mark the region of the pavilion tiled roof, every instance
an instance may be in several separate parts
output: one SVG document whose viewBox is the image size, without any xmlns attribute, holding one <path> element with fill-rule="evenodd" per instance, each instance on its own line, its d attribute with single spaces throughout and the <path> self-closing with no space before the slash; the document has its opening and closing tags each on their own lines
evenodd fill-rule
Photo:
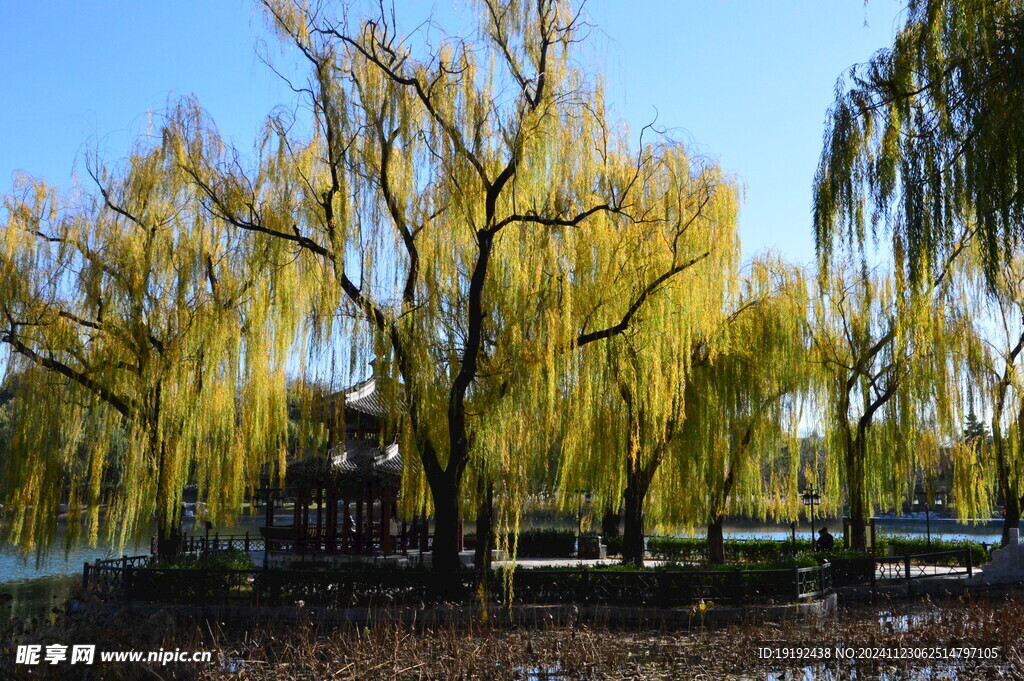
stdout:
<svg viewBox="0 0 1024 681">
<path fill-rule="evenodd" d="M 379 418 L 387 416 L 391 410 L 385 402 L 385 399 L 377 388 L 377 382 L 375 378 L 370 378 L 342 392 L 345 406 L 358 412 Z"/>
<path fill-rule="evenodd" d="M 289 463 L 286 478 L 290 484 L 306 485 L 319 481 L 337 480 L 394 479 L 400 478 L 402 473 L 402 459 L 397 442 L 382 446 L 374 439 L 352 439 L 345 441 L 344 445 L 337 445 L 328 452 L 328 456 L 312 456 Z"/>
<path fill-rule="evenodd" d="M 375 440 L 347 440 L 342 448 L 336 447 L 331 450 L 330 457 L 333 469 L 338 475 L 370 475 L 374 474 L 400 476 L 402 471 L 402 462 L 398 444 L 394 443 L 379 447 Z"/>
<path fill-rule="evenodd" d="M 402 459 L 397 442 L 382 445 L 377 437 L 353 437 L 333 446 L 326 455 L 315 455 L 288 463 L 286 479 L 292 483 L 305 484 L 332 479 L 351 480 L 374 478 L 400 478 L 402 473 Z M 386 416 L 391 412 L 375 378 L 370 378 L 334 395 L 343 397 L 345 408 L 368 417 L 375 421 Z"/>
</svg>

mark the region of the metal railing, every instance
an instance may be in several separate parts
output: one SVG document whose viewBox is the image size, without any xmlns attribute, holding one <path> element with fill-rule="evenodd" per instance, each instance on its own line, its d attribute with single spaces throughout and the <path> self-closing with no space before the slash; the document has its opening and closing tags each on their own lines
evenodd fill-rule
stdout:
<svg viewBox="0 0 1024 681">
<path fill-rule="evenodd" d="M 968 549 L 927 553 L 899 556 L 879 556 L 874 558 L 875 569 L 872 578 L 872 586 L 880 582 L 904 581 L 941 576 L 972 576 L 974 569 L 972 552 Z"/>
<path fill-rule="evenodd" d="M 180 552 L 184 554 L 197 554 L 202 555 L 225 550 L 240 550 L 245 552 L 282 551 L 294 553 L 379 553 L 383 550 L 379 537 L 372 542 L 365 540 L 361 543 L 342 537 L 338 537 L 332 540 L 311 533 L 301 537 L 254 534 L 247 532 L 242 534 L 182 535 Z M 392 535 L 392 553 L 402 553 L 401 535 Z M 156 555 L 157 541 L 154 536 L 151 540 L 151 554 Z M 406 542 L 406 550 L 418 550 L 421 544 L 412 545 Z M 432 549 L 432 536 L 427 536 L 427 550 Z"/>
<path fill-rule="evenodd" d="M 466 603 L 477 600 L 481 592 L 478 576 L 470 571 L 447 575 L 421 570 L 392 570 L 360 567 L 344 570 L 212 569 L 208 568 L 182 569 L 109 565 L 85 570 L 85 592 L 126 601 L 207 604 L 299 605 L 322 607 L 374 606 L 445 601 Z M 496 601 L 540 604 L 565 603 L 668 607 L 685 606 L 703 602 L 726 605 L 791 602 L 819 597 L 832 591 L 830 565 L 772 570 L 674 571 L 631 571 L 518 569 L 508 583 L 501 572 L 492 573 L 484 592 Z"/>
<path fill-rule="evenodd" d="M 153 555 L 145 555 L 129 556 L 125 555 L 120 558 L 97 560 L 91 564 L 87 562 L 83 564 L 83 591 L 104 600 L 118 599 L 123 598 L 125 586 L 123 581 L 126 574 L 135 569 L 140 569 L 150 566 L 153 560 Z"/>
<path fill-rule="evenodd" d="M 265 541 L 261 535 L 251 535 L 247 532 L 243 534 L 233 534 L 225 535 L 215 534 L 210 536 L 198 535 L 183 535 L 181 552 L 203 554 L 227 550 L 239 550 L 247 552 L 262 552 L 265 548 Z"/>
</svg>

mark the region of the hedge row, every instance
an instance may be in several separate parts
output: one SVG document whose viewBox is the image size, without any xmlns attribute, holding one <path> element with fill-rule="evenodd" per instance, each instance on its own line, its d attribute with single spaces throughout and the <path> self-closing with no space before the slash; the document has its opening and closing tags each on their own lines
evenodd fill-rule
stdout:
<svg viewBox="0 0 1024 681">
<path fill-rule="evenodd" d="M 577 536 L 575 531 L 571 530 L 547 529 L 533 529 L 521 531 L 518 536 L 517 553 L 518 557 L 535 557 L 568 558 L 576 555 L 576 544 Z"/>
<path fill-rule="evenodd" d="M 768 539 L 725 539 L 724 544 L 726 561 L 732 562 L 761 563 L 785 560 L 793 554 L 793 544 L 791 540 L 783 541 Z M 648 539 L 647 546 L 648 553 L 654 558 L 675 563 L 698 562 L 707 562 L 709 555 L 707 538 L 660 537 L 653 536 Z M 810 540 L 797 538 L 796 543 L 796 552 L 807 552 L 811 550 Z"/>
<path fill-rule="evenodd" d="M 518 540 L 518 557 L 570 558 L 576 555 L 576 533 L 572 530 L 546 529 L 533 529 L 520 532 Z M 972 560 L 976 566 L 988 561 L 987 552 L 979 543 L 966 540 L 947 540 L 933 539 L 929 548 L 926 538 L 891 536 L 879 539 L 880 553 L 888 552 L 894 555 L 910 555 L 969 549 L 972 553 Z M 754 539 L 725 539 L 724 544 L 726 561 L 732 563 L 767 563 L 788 560 L 793 554 L 792 540 Z M 652 558 L 676 564 L 687 563 L 706 563 L 709 557 L 707 539 L 663 536 L 651 536 L 647 542 L 647 552 Z M 607 540 L 609 556 L 621 554 L 621 537 Z M 803 553 L 811 551 L 811 541 L 805 538 L 797 538 L 796 552 Z M 836 551 L 826 555 L 832 557 L 849 557 L 838 546 Z"/>
<path fill-rule="evenodd" d="M 988 557 L 987 551 L 980 543 L 968 540 L 953 540 L 933 538 L 929 544 L 927 538 L 903 536 L 885 536 L 879 540 L 880 548 L 891 555 L 904 556 L 950 551 L 971 550 L 972 562 L 976 566 L 988 562 Z"/>
<path fill-rule="evenodd" d="M 249 554 L 240 549 L 226 549 L 203 554 L 185 554 L 177 556 L 174 560 L 161 562 L 157 567 L 178 569 L 201 568 L 216 570 L 246 570 L 251 569 L 253 565 Z"/>
</svg>

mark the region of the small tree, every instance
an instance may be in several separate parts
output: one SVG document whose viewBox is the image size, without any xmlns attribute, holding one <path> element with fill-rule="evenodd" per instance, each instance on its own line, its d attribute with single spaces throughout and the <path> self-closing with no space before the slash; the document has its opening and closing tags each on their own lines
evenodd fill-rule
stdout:
<svg viewBox="0 0 1024 681">
<path fill-rule="evenodd" d="M 695 304 L 665 296 L 670 306 L 606 348 L 605 363 L 588 365 L 598 374 L 574 385 L 573 401 L 600 400 L 601 408 L 578 410 L 590 416 L 571 421 L 561 483 L 564 493 L 582 487 L 596 490 L 600 499 L 624 504 L 623 562 L 643 565 L 645 517 L 653 508 L 661 524 L 706 522 L 719 530 L 734 487 L 742 490 L 744 508 L 765 509 L 762 496 L 751 497 L 751 489 L 762 490 L 763 459 L 780 451 L 786 422 L 795 427 L 795 398 L 807 373 L 805 352 L 806 286 L 798 270 L 768 257 L 752 262 L 741 277 L 737 270 L 720 270 L 717 278 L 700 289 L 689 288 L 687 295 L 703 294 L 704 314 L 694 314 Z M 692 281 L 681 277 L 679 284 L 686 286 Z M 577 413 L 571 400 L 567 410 Z"/>
<path fill-rule="evenodd" d="M 988 430 L 984 422 L 978 418 L 972 408 L 968 413 L 964 420 L 963 435 L 963 440 L 970 444 L 983 444 L 988 437 Z"/>
<path fill-rule="evenodd" d="M 681 520 L 698 513 L 706 521 L 710 562 L 724 563 L 723 521 L 729 512 L 782 515 L 793 511 L 792 492 L 796 488 L 800 451 L 797 429 L 810 384 L 810 369 L 807 336 L 807 285 L 799 269 L 770 260 L 752 262 L 726 322 L 715 358 L 695 367 L 685 389 L 685 416 L 674 448 L 679 451 L 674 471 L 677 480 L 664 502 L 667 506 L 680 499 L 692 500 Z"/>
<path fill-rule="evenodd" d="M 853 549 L 866 549 L 866 526 L 873 504 L 883 500 L 894 506 L 911 494 L 919 461 L 926 467 L 936 464 L 940 441 L 955 439 L 959 418 L 955 408 L 961 403 L 959 389 L 965 376 L 960 358 L 967 356 L 974 339 L 962 317 L 937 294 L 916 294 L 889 276 L 871 275 L 860 269 L 839 268 L 821 280 L 812 328 L 813 354 L 818 370 L 818 390 L 826 426 L 826 447 L 830 456 L 829 495 L 841 498 L 840 480 L 848 503 Z"/>
</svg>

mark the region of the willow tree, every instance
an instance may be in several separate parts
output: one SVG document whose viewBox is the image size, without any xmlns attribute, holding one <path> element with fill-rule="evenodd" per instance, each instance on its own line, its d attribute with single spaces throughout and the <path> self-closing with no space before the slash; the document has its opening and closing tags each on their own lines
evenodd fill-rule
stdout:
<svg viewBox="0 0 1024 681">
<path fill-rule="evenodd" d="M 800 453 L 797 433 L 803 400 L 809 390 L 810 378 L 807 334 L 808 288 L 800 270 L 769 258 L 751 262 L 740 288 L 727 307 L 731 310 L 712 342 L 717 346 L 714 356 L 697 363 L 686 382 L 682 425 L 673 446 L 679 454 L 672 472 L 673 484 L 666 487 L 666 505 L 686 506 L 673 514 L 686 525 L 699 517 L 706 523 L 710 562 L 724 563 L 723 521 L 729 513 L 784 516 L 792 515 Z"/>
<path fill-rule="evenodd" d="M 403 498 L 408 506 L 430 501 L 435 518 L 434 567 L 444 572 L 458 567 L 457 534 L 463 478 L 473 457 L 485 453 L 499 463 L 523 444 L 515 438 L 524 430 L 549 434 L 558 415 L 549 405 L 557 398 L 562 376 L 583 346 L 625 333 L 672 279 L 708 256 L 692 246 L 675 208 L 705 175 L 714 187 L 715 172 L 703 173 L 679 145 L 663 140 L 630 149 L 627 131 L 611 122 L 600 87 L 572 64 L 573 51 L 588 29 L 578 13 L 564 0 L 478 2 L 476 41 L 447 36 L 435 48 L 419 36 L 402 37 L 388 12 L 363 21 L 341 15 L 333 4 L 267 0 L 263 4 L 272 27 L 309 67 L 308 80 L 294 85 L 311 117 L 308 125 L 283 114 L 272 115 L 254 161 L 248 164 L 222 143 L 212 125 L 195 106 L 184 105 L 172 118 L 178 161 L 210 215 L 260 239 L 275 239 L 295 251 L 295 261 L 286 274 L 298 289 L 315 291 L 304 311 L 315 324 L 319 340 L 351 338 L 352 352 L 378 355 L 378 370 L 395 378 L 401 409 L 396 419 L 407 461 Z M 612 287 L 580 297 L 577 284 L 595 276 L 593 268 L 619 255 L 655 251 L 665 255 L 622 272 Z M 523 422 L 524 414 L 546 414 L 546 420 Z M 430 500 L 417 497 L 428 487 Z"/>
<path fill-rule="evenodd" d="M 813 355 L 818 371 L 820 408 L 826 425 L 826 448 L 831 459 L 827 492 L 834 497 L 845 496 L 848 506 L 853 549 L 864 550 L 866 521 L 875 503 L 895 506 L 911 494 L 917 470 L 935 465 L 941 443 L 957 439 L 961 387 L 964 377 L 961 359 L 974 339 L 962 316 L 938 295 L 915 294 L 893 277 L 868 273 L 861 268 L 839 268 L 820 280 L 812 327 Z"/>
<path fill-rule="evenodd" d="M 3 463 L 4 535 L 24 549 L 44 550 L 52 540 L 60 503 L 69 505 L 69 542 L 84 528 L 95 542 L 102 519 L 110 539 L 119 542 L 149 532 L 156 516 L 161 553 L 176 553 L 183 485 L 196 482 L 214 520 L 232 523 L 250 482 L 258 478 L 260 467 L 283 448 L 286 424 L 282 339 L 277 332 L 287 327 L 271 317 L 270 287 L 254 285 L 244 265 L 254 254 L 222 224 L 199 219 L 165 146 L 140 144 L 123 167 L 111 171 L 91 163 L 96 191 L 79 190 L 64 195 L 26 178 L 6 201 L 7 220 L 0 226 L 0 335 L 9 375 L 17 375 L 19 398 L 8 404 L 12 428 Z"/>
<path fill-rule="evenodd" d="M 976 394 L 990 416 L 990 445 L 992 460 L 988 466 L 994 473 L 996 487 L 1004 505 L 1002 540 L 1004 544 L 1009 541 L 1009 530 L 1018 526 L 1021 519 L 1022 462 L 1019 423 L 1024 407 L 1024 385 L 1021 374 L 1024 349 L 1024 261 L 1018 253 L 1008 257 L 994 277 L 986 276 L 983 246 L 974 241 L 958 260 L 948 287 L 951 303 L 964 310 L 974 321 L 978 352 L 969 357 L 972 374 L 978 379 L 972 383 L 972 396 Z M 958 472 L 958 483 L 957 498 L 970 499 L 972 490 L 987 482 L 986 469 L 980 464 Z M 966 445 L 969 450 L 980 449 L 985 442 L 984 428 L 971 423 L 972 431 Z"/>
<path fill-rule="evenodd" d="M 573 503 L 575 490 L 589 489 L 600 506 L 618 509 L 621 501 L 624 516 L 623 561 L 641 565 L 644 551 L 644 517 L 648 493 L 661 465 L 666 459 L 683 416 L 683 389 L 695 363 L 708 361 L 708 341 L 726 314 L 726 301 L 736 283 L 738 256 L 736 224 L 737 195 L 735 188 L 707 169 L 694 183 L 690 169 L 684 166 L 672 172 L 673 184 L 646 188 L 652 208 L 670 197 L 676 204 L 667 217 L 673 225 L 670 241 L 659 234 L 640 240 L 643 249 L 615 249 L 588 265 L 591 280 L 579 282 L 588 292 L 587 299 L 600 304 L 640 273 L 673 269 L 678 261 L 689 264 L 688 270 L 662 286 L 657 298 L 649 301 L 630 330 L 584 351 L 565 388 L 566 413 L 571 414 L 561 443 L 562 457 L 559 484 L 564 502 Z M 584 324 L 593 322 L 593 302 L 579 307 Z"/>
<path fill-rule="evenodd" d="M 927 282 L 956 247 L 960 226 L 966 218 L 976 220 L 987 274 L 994 279 L 1000 262 L 1012 255 L 1024 233 L 1024 162 L 1024 51 L 1024 4 L 1018 0 L 908 0 L 904 23 L 891 48 L 879 51 L 865 64 L 853 67 L 837 88 L 840 94 L 830 112 L 821 160 L 814 183 L 814 221 L 819 254 L 827 259 L 838 237 L 863 247 L 870 227 L 872 234 L 880 222 L 893 233 L 897 265 L 907 268 L 912 283 Z"/>
<path fill-rule="evenodd" d="M 566 499 L 574 489 L 591 489 L 601 506 L 624 509 L 623 562 L 643 564 L 645 519 L 653 511 L 659 526 L 688 525 L 706 521 L 713 533 L 736 495 L 744 496 L 735 509 L 782 509 L 783 492 L 748 500 L 746 494 L 756 486 L 763 493 L 762 466 L 768 457 L 782 451 L 783 434 L 796 426 L 795 396 L 806 383 L 806 347 L 802 343 L 806 318 L 806 288 L 799 271 L 770 258 L 753 261 L 741 277 L 736 256 L 728 241 L 720 241 L 712 280 L 699 268 L 676 281 L 679 291 L 666 292 L 662 306 L 652 306 L 635 330 L 592 352 L 602 355 L 587 362 L 579 380 L 570 387 L 567 411 L 574 414 L 564 440 L 560 486 Z M 786 485 L 777 478 L 768 482 L 773 488 Z"/>
</svg>

